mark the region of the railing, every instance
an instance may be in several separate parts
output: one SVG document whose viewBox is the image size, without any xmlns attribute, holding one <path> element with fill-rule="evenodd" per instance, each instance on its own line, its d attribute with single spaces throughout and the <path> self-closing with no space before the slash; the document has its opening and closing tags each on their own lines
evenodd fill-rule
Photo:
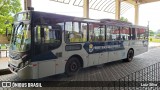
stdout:
<svg viewBox="0 0 160 90">
<path fill-rule="evenodd" d="M 0 44 L 0 58 L 3 57 L 8 57 L 8 44 Z"/>
<path fill-rule="evenodd" d="M 114 82 L 110 83 L 110 84 L 107 90 L 160 90 L 160 62 L 159 62 L 155 64 L 154 64 L 140 70 L 130 74 L 131 75 L 128 75 L 119 79 L 113 83 Z"/>
</svg>

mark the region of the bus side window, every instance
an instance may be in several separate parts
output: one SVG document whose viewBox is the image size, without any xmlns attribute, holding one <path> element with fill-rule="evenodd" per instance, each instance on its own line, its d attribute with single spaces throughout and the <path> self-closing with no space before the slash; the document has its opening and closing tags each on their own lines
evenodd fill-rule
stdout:
<svg viewBox="0 0 160 90">
<path fill-rule="evenodd" d="M 112 26 L 107 26 L 106 33 L 106 41 L 112 40 L 112 37 L 111 32 Z"/>
<path fill-rule="evenodd" d="M 94 24 L 89 24 L 89 41 L 94 42 L 94 41 L 97 42 L 101 41 L 105 41 L 105 26 L 104 25 Z"/>
<path fill-rule="evenodd" d="M 89 41 L 92 42 L 96 41 L 96 37 L 95 30 L 93 30 L 97 27 L 96 24 L 89 24 Z"/>
<path fill-rule="evenodd" d="M 122 27 L 120 31 L 121 36 L 121 40 L 129 40 L 130 36 L 129 31 L 129 27 Z"/>
<path fill-rule="evenodd" d="M 137 31 L 138 40 L 144 40 L 145 38 L 145 29 L 143 28 L 138 28 Z"/>
<path fill-rule="evenodd" d="M 66 43 L 70 43 L 71 41 L 71 43 L 86 42 L 87 40 L 87 24 L 86 23 L 74 22 L 66 22 L 65 27 L 65 41 Z"/>
<path fill-rule="evenodd" d="M 40 29 L 41 31 L 40 26 L 37 25 L 35 28 L 34 32 L 35 40 L 36 43 L 40 43 L 41 42 L 41 38 L 40 31 Z"/>
<path fill-rule="evenodd" d="M 81 23 L 81 28 L 82 40 L 80 41 L 86 42 L 87 40 L 87 23 Z"/>
<path fill-rule="evenodd" d="M 115 40 L 119 40 L 120 39 L 119 35 L 120 37 L 119 32 L 119 31 L 118 27 L 114 26 L 113 25 L 110 31 L 111 36 L 110 39 L 114 41 Z"/>
<path fill-rule="evenodd" d="M 132 30 L 132 40 L 136 40 L 136 33 L 135 28 L 130 29 Z"/>
</svg>

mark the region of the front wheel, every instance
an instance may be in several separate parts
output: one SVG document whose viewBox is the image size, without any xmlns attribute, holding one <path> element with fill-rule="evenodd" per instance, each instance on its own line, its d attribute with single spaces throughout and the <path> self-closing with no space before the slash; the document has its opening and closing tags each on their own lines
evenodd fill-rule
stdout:
<svg viewBox="0 0 160 90">
<path fill-rule="evenodd" d="M 66 64 L 65 69 L 65 74 L 68 74 L 66 75 L 71 76 L 78 72 L 80 70 L 81 66 L 78 58 L 74 57 L 73 57 L 69 59 Z"/>
<path fill-rule="evenodd" d="M 125 59 L 124 60 L 124 61 L 129 62 L 133 60 L 134 55 L 134 51 L 131 49 L 130 49 L 127 54 L 127 58 Z"/>
</svg>

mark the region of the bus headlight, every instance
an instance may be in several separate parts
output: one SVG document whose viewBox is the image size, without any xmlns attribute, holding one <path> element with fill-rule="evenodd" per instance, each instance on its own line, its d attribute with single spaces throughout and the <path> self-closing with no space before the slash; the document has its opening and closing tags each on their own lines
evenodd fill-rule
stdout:
<svg viewBox="0 0 160 90">
<path fill-rule="evenodd" d="M 20 63 L 19 68 L 23 68 L 23 63 Z"/>
<path fill-rule="evenodd" d="M 24 65 L 28 65 L 29 63 L 29 61 L 26 61 Z"/>
</svg>

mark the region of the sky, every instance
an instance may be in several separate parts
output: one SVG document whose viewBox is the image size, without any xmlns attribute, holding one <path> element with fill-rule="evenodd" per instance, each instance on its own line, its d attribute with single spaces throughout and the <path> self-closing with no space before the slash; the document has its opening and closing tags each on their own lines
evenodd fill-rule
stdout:
<svg viewBox="0 0 160 90">
<path fill-rule="evenodd" d="M 71 5 L 61 3 L 48 0 L 32 0 L 32 7 L 34 7 L 34 10 L 37 11 L 49 12 L 54 13 L 73 16 L 79 17 L 83 17 L 83 8 L 81 7 L 79 7 Z M 150 30 L 157 31 L 159 28 L 160 30 L 160 14 L 158 10 L 160 10 L 160 2 L 152 2 L 154 3 L 149 3 L 140 5 L 139 8 L 139 25 L 143 26 L 147 26 L 149 21 Z M 90 14 L 89 17 L 93 19 L 97 19 L 108 18 L 114 19 L 115 17 L 115 15 L 110 13 L 99 11 L 94 10 L 90 10 Z M 134 7 L 132 8 L 127 11 L 122 15 L 120 15 L 128 19 L 128 21 L 133 23 L 134 25 Z M 25 0 L 21 0 L 22 6 L 23 7 L 24 7 L 23 2 Z"/>
</svg>

